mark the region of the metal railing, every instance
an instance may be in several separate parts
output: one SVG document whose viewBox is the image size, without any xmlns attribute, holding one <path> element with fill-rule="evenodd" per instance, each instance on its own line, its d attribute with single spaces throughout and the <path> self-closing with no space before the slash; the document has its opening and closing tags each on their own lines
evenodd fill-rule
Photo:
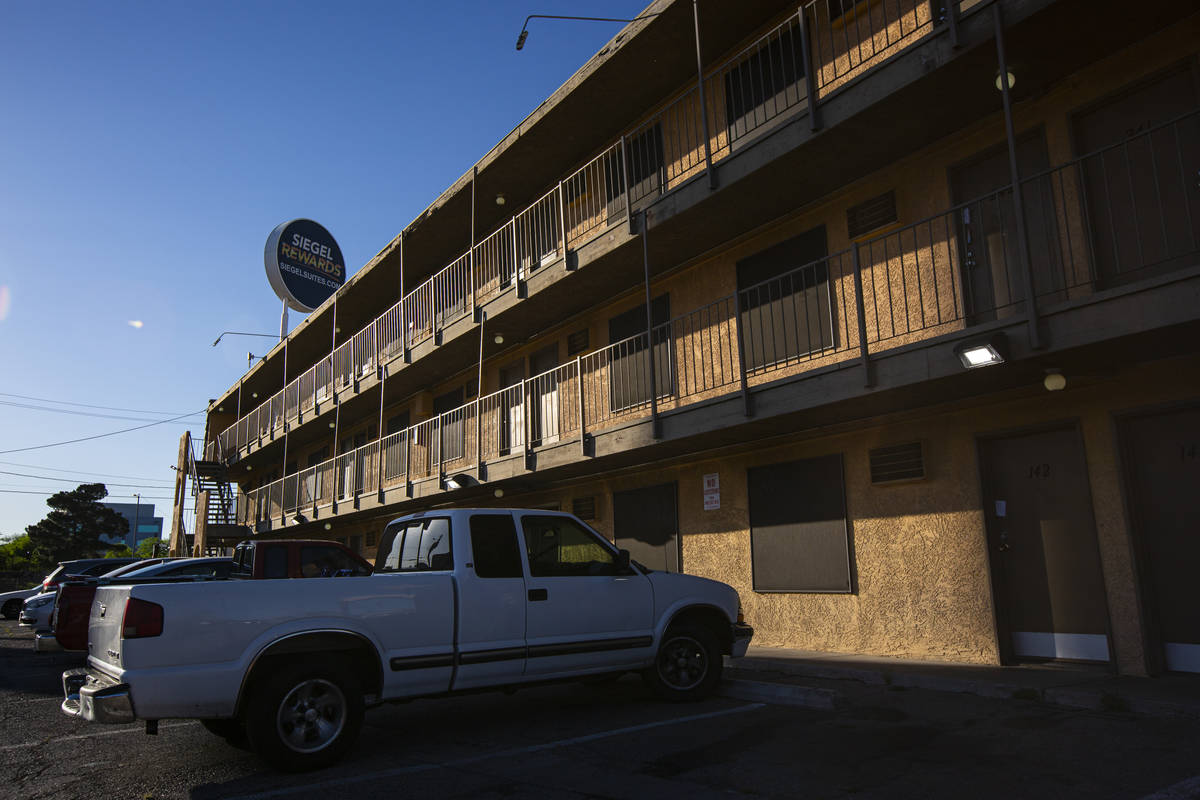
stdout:
<svg viewBox="0 0 1200 800">
<path fill-rule="evenodd" d="M 713 162 L 728 157 L 743 141 L 770 130 L 775 122 L 810 108 L 809 84 L 815 87 L 818 98 L 910 46 L 947 21 L 946 4 L 939 0 L 811 0 L 740 52 L 707 71 L 701 84 L 690 86 L 481 241 L 409 293 L 331 354 L 332 389 L 344 390 L 365 375 L 501 293 L 534 270 L 566 255 L 627 216 L 629 204 L 663 193 L 699 173 L 706 162 L 700 91 L 712 125 L 707 146 Z M 241 430 L 241 420 L 219 436 L 222 458 L 234 457 L 253 440 L 272 434 L 306 408 L 304 389 L 299 387 L 275 409 L 275 397 L 246 416 L 256 422 Z M 805 33 L 812 46 L 805 60 Z"/>
<path fill-rule="evenodd" d="M 665 411 L 730 394 L 789 370 L 800 376 L 819 363 L 837 363 L 859 353 L 865 358 L 915 341 L 1027 311 L 1026 286 L 1032 286 L 1039 305 L 1073 300 L 1103 289 L 1197 265 L 1200 247 L 1200 112 L 1193 112 L 1105 148 L 1022 180 L 1028 250 L 1018 248 L 1012 187 L 1007 187 L 734 292 L 642 333 L 607 346 L 252 492 L 246 507 L 263 519 L 416 482 L 435 479 L 487 462 L 571 442 L 650 416 L 652 397 Z"/>
</svg>

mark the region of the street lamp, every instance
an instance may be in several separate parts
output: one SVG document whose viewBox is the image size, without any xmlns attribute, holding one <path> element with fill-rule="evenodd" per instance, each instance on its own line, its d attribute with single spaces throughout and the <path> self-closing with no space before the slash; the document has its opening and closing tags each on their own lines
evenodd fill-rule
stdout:
<svg viewBox="0 0 1200 800">
<path fill-rule="evenodd" d="M 138 525 L 140 513 L 140 493 L 135 493 L 132 495 L 136 498 L 135 505 L 135 513 L 134 524 L 132 534 L 133 547 L 137 548 L 137 541 Z"/>
<path fill-rule="evenodd" d="M 275 339 L 281 341 L 282 337 L 275 334 L 267 334 L 247 332 L 227 331 L 223 331 L 214 341 L 211 346 L 215 347 L 225 335 L 257 336 Z"/>
<path fill-rule="evenodd" d="M 659 12 L 654 13 L 631 19 L 617 18 L 608 18 L 577 16 L 548 15 L 534 14 L 528 15 L 518 37 L 516 44 L 516 50 L 522 50 L 528 35 L 527 27 L 530 20 L 535 18 L 567 20 L 611 22 L 629 23 L 637 20 L 657 16 Z"/>
</svg>

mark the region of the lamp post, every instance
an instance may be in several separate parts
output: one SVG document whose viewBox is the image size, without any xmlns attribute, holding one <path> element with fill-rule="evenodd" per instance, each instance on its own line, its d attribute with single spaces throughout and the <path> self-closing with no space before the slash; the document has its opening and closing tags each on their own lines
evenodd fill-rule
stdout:
<svg viewBox="0 0 1200 800">
<path fill-rule="evenodd" d="M 251 336 L 255 336 L 276 339 L 281 342 L 284 336 L 278 336 L 275 334 L 268 334 L 248 332 L 228 331 L 223 331 L 212 344 L 213 348 L 219 343 L 224 336 L 228 335 Z"/>
<path fill-rule="evenodd" d="M 138 525 L 140 514 L 140 493 L 134 493 L 135 501 L 135 514 L 132 534 L 133 548 L 136 548 L 138 543 L 137 541 Z"/>
<path fill-rule="evenodd" d="M 612 22 L 628 23 L 641 19 L 657 16 L 657 12 L 632 19 L 620 18 L 607 18 L 580 16 L 532 14 L 527 16 L 517 39 L 516 46 L 517 51 L 523 50 L 528 34 L 527 27 L 530 20 L 534 18 L 585 21 Z"/>
</svg>

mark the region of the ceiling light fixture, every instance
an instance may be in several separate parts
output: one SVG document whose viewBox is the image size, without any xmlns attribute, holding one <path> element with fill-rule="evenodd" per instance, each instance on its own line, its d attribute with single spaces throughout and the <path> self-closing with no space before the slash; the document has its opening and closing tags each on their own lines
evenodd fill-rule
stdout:
<svg viewBox="0 0 1200 800">
<path fill-rule="evenodd" d="M 1045 370 L 1045 375 L 1043 381 L 1043 385 L 1046 390 L 1052 392 L 1064 390 L 1067 382 L 1065 377 L 1058 368 L 1049 368 Z"/>
<path fill-rule="evenodd" d="M 964 368 L 971 369 L 1001 364 L 1005 362 L 1007 349 L 1004 333 L 998 333 L 987 339 L 970 341 L 962 343 L 955 347 L 955 352 Z"/>
<path fill-rule="evenodd" d="M 1008 88 L 1011 92 L 1015 84 L 1015 75 L 1010 69 L 1006 71 Z M 994 85 L 998 91 L 1003 91 L 1004 88 L 1001 73 L 998 71 L 995 76 Z"/>
</svg>

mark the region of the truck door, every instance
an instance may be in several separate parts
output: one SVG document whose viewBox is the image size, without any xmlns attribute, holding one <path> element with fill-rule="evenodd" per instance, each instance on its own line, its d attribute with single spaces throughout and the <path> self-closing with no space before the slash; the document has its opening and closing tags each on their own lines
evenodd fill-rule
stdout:
<svg viewBox="0 0 1200 800">
<path fill-rule="evenodd" d="M 653 639 L 653 597 L 649 579 L 632 567 L 622 568 L 611 545 L 570 516 L 551 514 L 528 514 L 521 516 L 522 536 L 528 573 L 526 603 L 527 674 L 548 676 L 598 668 L 625 669 L 642 665 L 650 655 Z"/>
<path fill-rule="evenodd" d="M 516 526 L 511 512 L 471 514 L 468 532 L 455 530 L 455 535 L 461 537 L 469 533 L 469 558 L 458 574 L 459 611 L 458 618 L 457 669 L 454 682 L 455 690 L 494 684 L 508 677 L 518 681 L 523 674 L 526 663 L 526 589 Z"/>
</svg>

